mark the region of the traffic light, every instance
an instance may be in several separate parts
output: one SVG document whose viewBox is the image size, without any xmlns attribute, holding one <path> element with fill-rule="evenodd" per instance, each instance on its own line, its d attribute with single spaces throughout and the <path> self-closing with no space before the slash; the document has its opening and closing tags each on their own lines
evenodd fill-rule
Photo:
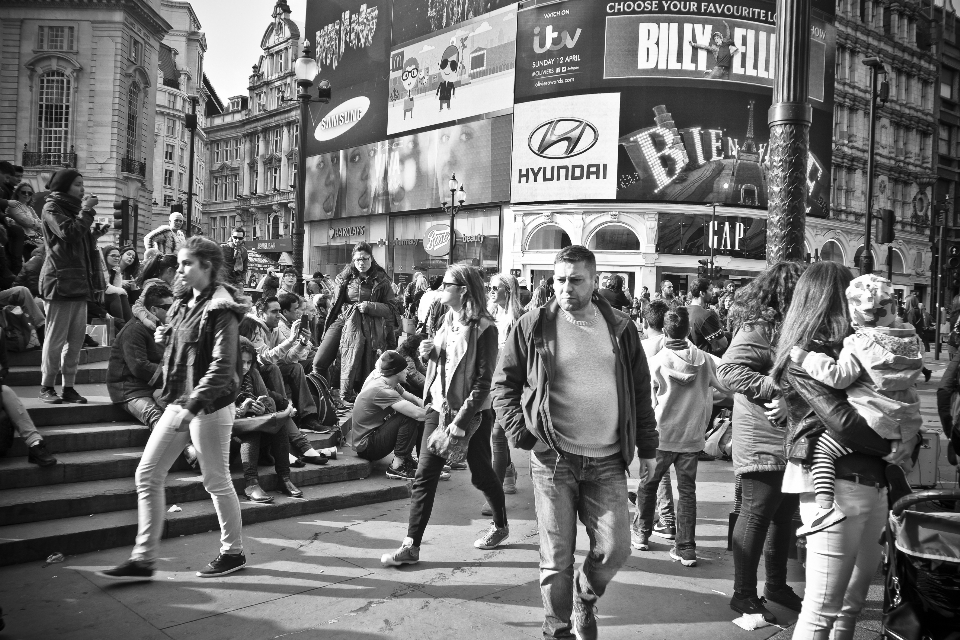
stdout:
<svg viewBox="0 0 960 640">
<path fill-rule="evenodd" d="M 723 271 L 723 268 L 719 266 L 714 266 L 712 276 L 715 280 L 720 278 Z"/>
<path fill-rule="evenodd" d="M 115 231 L 119 233 L 119 240 L 122 245 L 124 243 L 128 235 L 130 215 L 130 200 L 125 198 L 118 201 L 115 201 L 113 205 L 114 211 L 113 227 Z"/>
<path fill-rule="evenodd" d="M 702 278 L 707 277 L 710 270 L 708 260 L 698 260 L 699 266 L 698 264 L 697 271 L 698 277 Z"/>
<path fill-rule="evenodd" d="M 949 248 L 945 265 L 945 275 L 955 284 L 960 282 L 960 244 L 952 242 Z"/>
<path fill-rule="evenodd" d="M 894 211 L 889 209 L 881 209 L 877 229 L 876 238 L 876 242 L 880 244 L 888 244 L 894 241 L 895 237 L 895 223 L 896 219 Z"/>
</svg>

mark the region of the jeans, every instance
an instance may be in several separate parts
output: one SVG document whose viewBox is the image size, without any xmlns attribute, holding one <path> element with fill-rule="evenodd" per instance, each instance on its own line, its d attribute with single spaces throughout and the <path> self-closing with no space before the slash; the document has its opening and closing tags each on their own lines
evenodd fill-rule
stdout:
<svg viewBox="0 0 960 640">
<path fill-rule="evenodd" d="M 674 502 L 672 492 L 672 481 L 669 473 L 665 473 L 657 488 L 656 510 L 655 517 L 666 526 L 675 526 L 676 518 Z"/>
<path fill-rule="evenodd" d="M 124 409 L 140 422 L 152 430 L 156 427 L 163 414 L 163 410 L 157 403 L 152 396 L 146 396 L 129 400 L 123 404 Z"/>
<path fill-rule="evenodd" d="M 307 436 L 300 431 L 297 425 L 292 418 L 288 417 L 285 421 L 283 432 L 287 435 L 290 446 L 301 455 L 303 455 L 310 451 L 313 447 Z"/>
<path fill-rule="evenodd" d="M 505 475 L 507 469 L 511 463 L 511 458 L 508 440 L 504 429 L 499 420 L 495 420 L 492 429 L 492 462 L 494 470 L 501 483 L 503 482 Z"/>
<path fill-rule="evenodd" d="M 86 331 L 87 305 L 85 300 L 55 300 L 48 301 L 48 312 L 42 354 L 42 386 L 51 387 L 55 385 L 57 375 L 62 374 L 64 387 L 74 386 L 79 357 Z"/>
<path fill-rule="evenodd" d="M 191 438 L 202 470 L 204 487 L 212 497 L 221 530 L 221 553 L 240 553 L 242 549 L 240 503 L 230 477 L 229 466 L 229 448 L 235 408 L 229 406 L 209 414 L 198 415 L 190 422 L 188 430 L 177 432 L 171 422 L 182 407 L 170 404 L 151 434 L 135 474 L 138 497 L 138 531 L 131 559 L 151 563 L 155 560 L 163 531 L 166 508 L 164 484 L 168 471 Z"/>
<path fill-rule="evenodd" d="M 43 439 L 37 430 L 29 414 L 23 405 L 17 394 L 10 387 L 3 385 L 0 389 L 0 397 L 2 401 L 3 408 L 7 413 L 16 430 L 24 440 L 26 446 L 30 447 Z"/>
<path fill-rule="evenodd" d="M 862 610 L 870 584 L 877 571 L 882 556 L 882 548 L 878 541 L 884 527 L 888 512 L 886 489 L 878 489 L 839 479 L 836 484 L 835 503 L 847 517 L 844 521 L 807 537 L 806 582 L 802 609 L 793 634 L 794 640 L 851 640 L 854 636 L 856 619 Z M 815 493 L 800 494 L 800 511 L 803 522 L 807 525 L 816 516 Z"/>
<path fill-rule="evenodd" d="M 259 370 L 268 389 L 287 397 L 284 382 L 289 383 L 291 399 L 301 421 L 312 414 L 315 418 L 318 414 L 318 409 L 307 385 L 306 378 L 303 368 L 299 363 L 278 363 L 274 364 L 260 365 Z"/>
<path fill-rule="evenodd" d="M 289 445 L 289 440 L 282 430 L 274 434 L 269 434 L 254 432 L 240 434 L 236 436 L 241 441 L 240 453 L 246 486 L 258 485 L 258 472 L 260 449 L 265 439 L 269 444 L 271 453 L 275 462 L 275 471 L 281 480 L 290 480 Z"/>
<path fill-rule="evenodd" d="M 440 475 L 446 460 L 429 452 L 427 446 L 431 434 L 438 427 L 439 413 L 428 407 L 426 414 L 418 467 L 413 484 L 407 536 L 413 539 L 414 546 L 420 546 L 423 535 L 431 515 Z M 494 514 L 493 518 L 496 525 L 502 527 L 507 525 L 505 501 L 501 483 L 497 478 L 491 465 L 490 432 L 494 417 L 492 409 L 481 410 L 481 421 L 479 427 L 469 442 L 466 461 L 470 470 L 472 484 L 483 493 Z"/>
<path fill-rule="evenodd" d="M 784 471 L 746 472 L 740 475 L 742 499 L 740 510 L 733 533 L 734 581 L 734 593 L 741 597 L 757 596 L 757 574 L 761 553 L 765 560 L 766 585 L 775 589 L 786 585 L 788 553 L 793 529 L 793 517 L 799 502 L 798 494 L 785 494 L 780 491 Z"/>
<path fill-rule="evenodd" d="M 331 379 L 328 375 L 328 370 L 337 358 L 344 325 L 343 318 L 337 318 L 326 330 L 316 352 L 313 362 L 313 371 L 319 374 L 332 383 Z"/>
<path fill-rule="evenodd" d="M 542 628 L 544 638 L 574 638 L 570 621 L 575 591 L 584 603 L 592 606 L 604 594 L 608 584 L 630 555 L 630 524 L 627 494 L 626 466 L 620 453 L 600 458 L 593 458 L 565 453 L 561 458 L 553 449 L 543 452 L 531 451 L 531 472 L 539 532 L 541 593 L 545 611 L 545 618 Z M 575 576 L 574 567 L 578 516 L 586 528 L 590 546 L 589 552 Z"/>
<path fill-rule="evenodd" d="M 635 525 L 642 534 L 649 536 L 652 531 L 654 512 L 658 486 L 672 464 L 676 470 L 679 499 L 677 504 L 675 545 L 678 550 L 687 548 L 695 549 L 696 507 L 696 480 L 698 464 L 698 452 L 670 452 L 657 449 L 656 454 L 656 472 L 638 487 L 637 510 L 635 518 Z"/>
<path fill-rule="evenodd" d="M 46 321 L 44 314 L 37 304 L 33 296 L 27 287 L 19 286 L 15 286 L 0 292 L 0 307 L 8 305 L 20 306 L 34 328 L 42 327 Z"/>
<path fill-rule="evenodd" d="M 409 457 L 414 447 L 422 436 L 423 424 L 415 419 L 400 413 L 395 413 L 384 421 L 379 427 L 365 434 L 363 440 L 367 443 L 363 451 L 357 451 L 358 457 L 372 462 L 382 459 L 392 451 L 396 459 L 404 460 Z"/>
</svg>

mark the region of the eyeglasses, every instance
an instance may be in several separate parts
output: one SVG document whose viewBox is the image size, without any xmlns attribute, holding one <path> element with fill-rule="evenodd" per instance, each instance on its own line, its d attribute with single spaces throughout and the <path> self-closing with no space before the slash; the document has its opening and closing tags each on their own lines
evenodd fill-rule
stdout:
<svg viewBox="0 0 960 640">
<path fill-rule="evenodd" d="M 169 304 L 161 305 L 156 305 L 156 308 L 161 309 L 165 311 L 168 311 L 172 305 L 172 303 L 167 303 Z"/>
<path fill-rule="evenodd" d="M 454 282 L 449 282 L 443 281 L 441 286 L 445 289 L 449 287 L 458 287 L 463 286 L 458 283 Z"/>
<path fill-rule="evenodd" d="M 412 67 L 411 69 L 403 71 L 401 75 L 402 80 L 406 80 L 410 78 L 417 78 L 419 73 L 418 69 Z"/>
</svg>

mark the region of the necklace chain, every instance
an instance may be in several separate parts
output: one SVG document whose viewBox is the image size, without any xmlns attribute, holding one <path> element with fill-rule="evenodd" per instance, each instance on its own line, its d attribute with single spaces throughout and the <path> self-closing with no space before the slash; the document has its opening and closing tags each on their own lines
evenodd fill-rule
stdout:
<svg viewBox="0 0 960 640">
<path fill-rule="evenodd" d="M 582 321 L 575 318 L 572 314 L 561 308 L 560 310 L 566 320 L 571 323 L 577 326 L 586 327 L 593 326 L 597 321 L 599 315 L 598 308 L 591 303 L 594 309 L 594 313 L 591 319 Z"/>
</svg>

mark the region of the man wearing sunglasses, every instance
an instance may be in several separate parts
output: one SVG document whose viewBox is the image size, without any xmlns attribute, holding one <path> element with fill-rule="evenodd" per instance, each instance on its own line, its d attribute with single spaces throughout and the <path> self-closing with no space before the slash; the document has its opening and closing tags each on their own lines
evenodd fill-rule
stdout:
<svg viewBox="0 0 960 640">
<path fill-rule="evenodd" d="M 441 81 L 438 85 L 436 92 L 439 98 L 440 104 L 440 112 L 446 106 L 449 112 L 451 98 L 455 91 L 454 82 L 458 75 L 460 51 L 455 45 L 449 45 L 444 51 L 441 57 L 440 65 L 440 71 Z"/>
<path fill-rule="evenodd" d="M 229 282 L 242 290 L 245 284 L 248 265 L 248 251 L 244 244 L 245 238 L 245 231 L 242 226 L 238 226 L 233 229 L 230 241 L 221 245 L 224 259 L 224 271 Z"/>
</svg>

